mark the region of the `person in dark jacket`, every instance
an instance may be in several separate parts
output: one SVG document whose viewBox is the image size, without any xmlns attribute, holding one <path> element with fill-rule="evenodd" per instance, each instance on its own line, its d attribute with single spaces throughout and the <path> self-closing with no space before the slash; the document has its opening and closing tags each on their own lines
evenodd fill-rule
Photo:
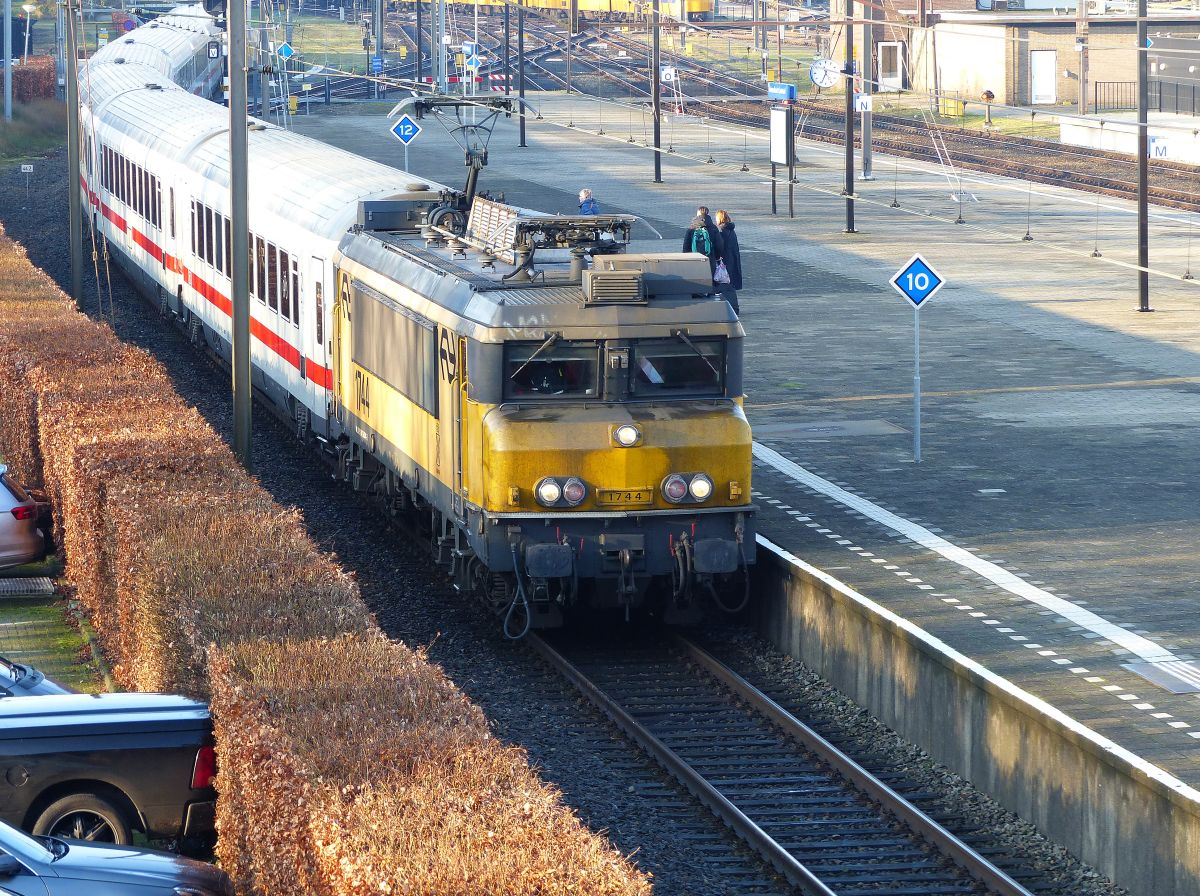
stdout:
<svg viewBox="0 0 1200 896">
<path fill-rule="evenodd" d="M 726 210 L 721 209 L 716 212 L 715 221 L 722 238 L 723 245 L 721 259 L 724 263 L 730 279 L 729 284 L 718 284 L 719 290 L 736 313 L 740 314 L 737 292 L 742 288 L 742 270 L 739 244 L 732 218 Z"/>
<path fill-rule="evenodd" d="M 682 252 L 695 252 L 706 255 L 709 261 L 711 271 L 715 273 L 716 266 L 721 257 L 723 247 L 721 234 L 709 215 L 708 208 L 700 205 L 697 209 L 696 215 L 684 235 Z"/>
<path fill-rule="evenodd" d="M 579 193 L 579 210 L 581 215 L 599 215 L 600 211 L 598 203 L 590 189 L 584 188 Z"/>
</svg>

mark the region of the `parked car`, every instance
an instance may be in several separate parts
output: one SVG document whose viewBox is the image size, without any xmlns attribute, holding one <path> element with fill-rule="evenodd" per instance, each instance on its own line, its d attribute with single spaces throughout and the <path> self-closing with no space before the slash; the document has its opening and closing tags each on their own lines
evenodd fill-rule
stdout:
<svg viewBox="0 0 1200 896">
<path fill-rule="evenodd" d="M 43 511 L 39 503 L 9 476 L 6 465 L 0 464 L 0 568 L 15 566 L 44 559 L 46 551 L 46 541 L 38 527 Z"/>
<path fill-rule="evenodd" d="M 0 896 L 171 896 L 233 896 L 234 890 L 227 875 L 214 866 L 160 851 L 42 836 L 32 836 L 0 822 Z"/>
<path fill-rule="evenodd" d="M 0 699 L 0 820 L 36 834 L 129 845 L 136 829 L 150 838 L 177 841 L 188 848 L 202 848 L 215 842 L 215 751 L 208 705 L 183 697 L 159 694 L 124 693 L 93 695 L 76 694 Z"/>
<path fill-rule="evenodd" d="M 63 686 L 46 677 L 41 671 L 29 665 L 17 663 L 0 655 L 0 698 L 14 696 L 36 696 L 75 693 L 72 689 Z"/>
</svg>

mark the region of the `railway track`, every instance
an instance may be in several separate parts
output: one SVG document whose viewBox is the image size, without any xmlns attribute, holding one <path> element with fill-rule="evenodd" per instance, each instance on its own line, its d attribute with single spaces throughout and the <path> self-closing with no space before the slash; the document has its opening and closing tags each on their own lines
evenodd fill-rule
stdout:
<svg viewBox="0 0 1200 896">
<path fill-rule="evenodd" d="M 1137 185 L 1132 159 L 1126 154 L 1061 144 L 1030 137 L 974 131 L 880 113 L 873 115 L 873 147 L 892 155 L 943 165 L 934 136 L 943 143 L 953 168 L 999 175 L 1126 199 L 1136 199 Z M 767 105 L 763 101 L 744 98 L 762 91 L 762 84 L 711 68 L 700 67 L 691 57 L 664 52 L 663 63 L 673 65 L 690 84 L 700 84 L 710 95 L 687 100 L 688 111 L 711 119 L 756 128 L 768 127 Z M 1151 162 L 1149 199 L 1158 205 L 1188 211 L 1200 211 L 1200 193 L 1196 192 L 1196 172 L 1192 166 L 1166 162 Z M 801 100 L 797 105 L 802 122 L 798 136 L 836 145 L 844 144 L 844 115 L 817 102 Z M 612 65 L 606 77 L 618 79 L 644 97 L 650 95 L 646 73 L 639 65 Z M 646 46 L 625 34 L 606 35 L 608 44 L 621 47 L 631 54 L 644 54 Z M 730 100 L 712 98 L 715 94 L 730 94 Z M 861 134 L 855 140 L 861 147 Z"/>
<path fill-rule="evenodd" d="M 692 642 L 682 638 L 598 646 L 561 639 L 552 642 L 531 636 L 528 643 L 549 663 L 788 882 L 804 893 L 826 896 L 925 894 L 994 894 L 1012 896 L 1059 892 L 999 847 L 989 843 L 969 845 L 916 805 L 925 794 L 895 769 L 869 770 Z M 731 864 L 725 873 L 752 878 L 756 871 Z"/>
</svg>

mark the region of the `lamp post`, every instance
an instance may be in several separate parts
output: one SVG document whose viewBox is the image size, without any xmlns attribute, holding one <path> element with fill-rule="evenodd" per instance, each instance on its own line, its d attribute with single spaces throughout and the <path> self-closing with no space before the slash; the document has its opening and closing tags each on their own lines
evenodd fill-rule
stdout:
<svg viewBox="0 0 1200 896">
<path fill-rule="evenodd" d="M 26 4 L 22 7 L 26 15 L 25 18 L 25 39 L 24 46 L 23 65 L 27 65 L 30 46 L 30 36 L 33 12 L 36 12 L 36 7 L 30 4 Z"/>
</svg>

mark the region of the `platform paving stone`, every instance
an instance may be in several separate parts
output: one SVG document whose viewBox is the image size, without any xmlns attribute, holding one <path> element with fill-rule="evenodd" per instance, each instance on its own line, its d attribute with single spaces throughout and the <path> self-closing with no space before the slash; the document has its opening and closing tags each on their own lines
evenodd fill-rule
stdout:
<svg viewBox="0 0 1200 896">
<path fill-rule="evenodd" d="M 746 339 L 746 409 L 759 441 L 812 473 L 913 522 L 1055 596 L 1186 660 L 1200 657 L 1200 490 L 1197 422 L 1200 418 L 1200 282 L 1179 279 L 1191 263 L 1192 219 L 1171 210 L 1154 209 L 1151 226 L 1152 269 L 1152 314 L 1137 314 L 1134 207 L 1121 201 L 964 172 L 962 185 L 980 200 L 965 205 L 959 226 L 945 171 L 876 154 L 874 183 L 858 182 L 857 234 L 845 234 L 840 148 L 801 143 L 795 219 L 770 214 L 765 135 L 678 116 L 663 133 L 677 151 L 663 158 L 663 184 L 652 183 L 652 161 L 643 141 L 641 110 L 605 107 L 603 138 L 595 98 L 532 96 L 545 120 L 528 122 L 528 148 L 517 148 L 515 119 L 500 122 L 480 184 L 516 204 L 555 212 L 575 212 L 579 188 L 592 188 L 604 212 L 636 213 L 647 222 L 634 230 L 639 251 L 675 251 L 697 204 L 729 209 L 738 225 L 747 287 L 740 295 Z M 1122 666 L 1139 658 L 1107 637 L 1002 587 L 760 462 L 754 478 L 760 532 L 1096 730 L 1193 785 L 1200 780 L 1200 698 L 1167 691 Z M 387 134 L 383 108 L 338 110 L 295 119 L 294 129 L 399 167 L 403 149 Z M 919 250 L 949 282 L 921 314 L 922 464 L 912 457 L 913 311 L 887 284 L 893 273 Z M 421 177 L 460 187 L 464 180 L 461 151 L 432 121 L 410 149 L 411 169 Z"/>
</svg>

